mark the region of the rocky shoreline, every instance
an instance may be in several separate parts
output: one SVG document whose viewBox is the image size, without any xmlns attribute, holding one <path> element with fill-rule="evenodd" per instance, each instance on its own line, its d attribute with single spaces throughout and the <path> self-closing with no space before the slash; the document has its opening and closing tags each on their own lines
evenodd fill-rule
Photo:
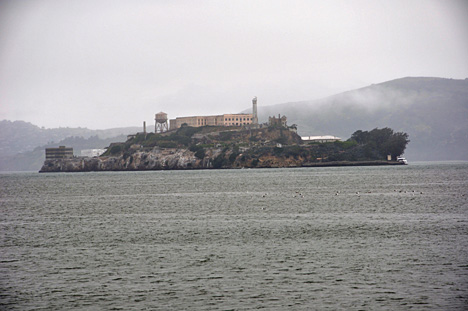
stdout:
<svg viewBox="0 0 468 311">
<path fill-rule="evenodd" d="M 258 157 L 255 161 L 241 161 L 242 154 L 237 155 L 235 160 L 230 163 L 219 166 L 216 165 L 217 158 L 221 156 L 229 157 L 229 154 L 225 155 L 221 149 L 208 149 L 204 157 L 200 159 L 191 151 L 187 149 L 160 149 L 152 151 L 138 151 L 129 155 L 98 157 L 89 158 L 85 157 L 77 157 L 61 159 L 46 160 L 43 165 L 40 171 L 41 173 L 52 172 L 79 172 L 102 171 L 137 171 L 160 170 L 181 170 L 204 169 L 228 169 L 251 168 L 275 168 L 298 167 L 320 167 L 343 166 L 398 165 L 402 165 L 402 163 L 394 161 L 340 161 L 318 162 L 310 162 L 306 159 L 299 157 L 296 158 L 290 157 L 266 155 Z"/>
<path fill-rule="evenodd" d="M 206 127 L 182 127 L 172 132 L 153 134 L 139 133 L 128 138 L 126 142 L 110 144 L 105 153 L 98 157 L 72 157 L 58 153 L 59 156 L 48 156 L 39 172 L 78 172 L 101 171 L 133 171 L 166 170 L 223 169 L 310 167 L 390 165 L 403 165 L 399 161 L 383 161 L 389 154 L 394 159 L 403 152 L 404 148 L 392 151 L 392 146 L 398 146 L 397 138 L 400 133 L 393 134 L 391 129 L 374 130 L 370 132 L 356 131 L 353 140 L 324 143 L 305 143 L 293 129 L 275 126 L 256 129 L 228 129 L 224 127 L 204 126 Z M 361 136 L 375 137 L 367 143 Z M 404 140 L 400 146 L 405 147 L 408 141 Z M 384 141 L 381 136 L 388 137 Z"/>
</svg>

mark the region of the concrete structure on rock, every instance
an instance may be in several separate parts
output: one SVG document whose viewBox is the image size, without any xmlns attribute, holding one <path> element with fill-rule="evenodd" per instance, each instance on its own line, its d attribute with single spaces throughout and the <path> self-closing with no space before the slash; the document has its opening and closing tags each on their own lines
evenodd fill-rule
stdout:
<svg viewBox="0 0 468 311">
<path fill-rule="evenodd" d="M 56 159 L 73 158 L 74 154 L 73 153 L 73 148 L 69 147 L 61 146 L 58 147 L 60 148 L 46 148 L 45 152 L 46 156 L 46 160 Z"/>
<path fill-rule="evenodd" d="M 205 116 L 199 116 L 179 117 L 170 120 L 170 130 L 180 128 L 184 123 L 188 126 L 194 127 L 209 126 L 251 126 L 256 127 L 258 126 L 257 105 L 257 99 L 256 96 L 253 100 L 252 114 L 228 114 Z"/>
<path fill-rule="evenodd" d="M 184 123 L 188 126 L 194 127 L 207 126 L 243 126 L 247 125 L 252 124 L 252 114 L 222 114 L 224 115 L 202 116 L 179 117 L 170 120 L 170 130 L 180 128 Z"/>
<path fill-rule="evenodd" d="M 278 115 L 278 118 L 274 117 L 276 116 L 270 117 L 269 116 L 269 120 L 268 125 L 271 126 L 276 126 L 287 127 L 287 117 L 285 116 Z"/>
</svg>

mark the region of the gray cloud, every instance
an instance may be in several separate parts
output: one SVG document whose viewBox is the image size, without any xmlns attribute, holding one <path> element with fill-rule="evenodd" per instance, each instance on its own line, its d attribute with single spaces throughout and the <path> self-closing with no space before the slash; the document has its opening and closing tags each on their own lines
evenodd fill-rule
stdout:
<svg viewBox="0 0 468 311">
<path fill-rule="evenodd" d="M 163 110 L 171 116 L 231 112 L 237 112 L 249 107 L 252 96 L 259 96 L 259 107 L 291 101 L 315 99 L 343 91 L 405 76 L 437 76 L 451 78 L 466 78 L 468 74 L 468 5 L 466 1 L 395 1 L 387 2 L 360 0 L 354 1 L 142 1 L 1 1 L 0 9 L 0 119 L 25 120 L 45 127 L 82 126 L 97 128 L 138 125 L 144 120 L 152 123 L 154 113 Z"/>
</svg>

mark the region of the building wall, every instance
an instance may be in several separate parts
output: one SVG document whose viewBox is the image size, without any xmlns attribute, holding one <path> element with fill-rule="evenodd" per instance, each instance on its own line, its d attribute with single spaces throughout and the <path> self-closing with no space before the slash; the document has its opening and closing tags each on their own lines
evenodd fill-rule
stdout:
<svg viewBox="0 0 468 311">
<path fill-rule="evenodd" d="M 169 130 L 172 130 L 178 128 L 177 125 L 177 120 L 175 119 L 170 119 L 169 122 Z"/>
<path fill-rule="evenodd" d="M 222 125 L 227 126 L 240 126 L 252 124 L 253 120 L 253 115 L 251 114 L 225 114 L 222 116 L 224 124 Z"/>
<path fill-rule="evenodd" d="M 184 123 L 191 127 L 210 126 L 240 126 L 247 125 L 252 123 L 252 114 L 222 114 L 224 115 L 204 116 L 200 116 L 180 117 L 170 120 L 170 129 L 176 129 L 181 127 Z"/>
<path fill-rule="evenodd" d="M 275 116 L 271 117 L 270 115 L 269 120 L 269 126 L 271 126 L 278 125 L 283 127 L 287 127 L 287 118 L 286 116 L 282 116 L 282 118 L 279 114 L 277 119 Z"/>
<path fill-rule="evenodd" d="M 58 147 L 60 148 L 46 148 L 46 160 L 51 159 L 56 159 L 69 158 L 74 156 L 73 153 L 73 148 L 62 146 Z"/>
</svg>

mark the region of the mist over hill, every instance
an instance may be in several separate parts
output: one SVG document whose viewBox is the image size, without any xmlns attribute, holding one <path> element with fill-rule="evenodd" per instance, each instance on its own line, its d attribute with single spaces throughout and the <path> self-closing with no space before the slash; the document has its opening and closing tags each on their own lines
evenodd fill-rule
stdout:
<svg viewBox="0 0 468 311">
<path fill-rule="evenodd" d="M 134 134 L 142 129 L 138 127 L 118 128 L 103 130 L 93 130 L 85 128 L 63 128 L 45 129 L 24 121 L 12 121 L 4 120 L 0 122 L 0 171 L 38 171 L 42 165 L 45 158 L 45 148 L 62 145 L 73 147 L 75 154 L 79 155 L 82 149 L 99 149 L 107 147 L 112 142 L 125 141 L 128 134 Z"/>
<path fill-rule="evenodd" d="M 272 106 L 258 107 L 260 121 L 266 122 L 269 116 L 281 114 L 287 116 L 289 125 L 298 124 L 298 133 L 302 136 L 328 134 L 338 136 L 345 140 L 356 130 L 370 130 L 377 128 L 389 127 L 398 132 L 405 132 L 409 134 L 410 142 L 404 155 L 412 161 L 419 160 L 468 160 L 468 79 L 462 80 L 422 77 L 408 77 L 377 84 L 318 100 L 286 103 Z"/>
<path fill-rule="evenodd" d="M 319 135 L 334 135 L 346 140 L 357 130 L 371 130 L 375 128 L 391 127 L 395 132 L 405 132 L 409 134 L 410 141 L 404 155 L 411 161 L 424 160 L 468 160 L 468 79 L 462 80 L 421 77 L 407 77 L 365 87 L 317 100 L 286 103 L 272 106 L 259 106 L 258 110 L 260 122 L 266 122 L 269 116 L 281 114 L 288 116 L 288 125 L 297 124 L 300 136 Z M 125 140 L 126 135 L 141 131 L 140 127 L 118 128 L 103 130 L 92 130 L 85 128 L 67 128 L 45 129 L 24 121 L 14 121 L 2 120 L 0 124 L 0 170 L 38 170 L 44 159 L 44 148 L 65 145 L 75 148 L 75 153 L 82 149 L 104 148 L 111 142 Z"/>
<path fill-rule="evenodd" d="M 24 152 L 31 151 L 39 146 L 50 144 L 58 143 L 68 137 L 77 137 L 88 138 L 93 136 L 97 136 L 102 139 L 106 139 L 124 134 L 125 135 L 135 133 L 142 130 L 138 127 L 118 128 L 99 130 L 93 130 L 85 128 L 56 128 L 48 129 L 34 125 L 28 122 L 20 121 L 1 120 L 0 123 L 0 156 L 9 156 Z"/>
</svg>

